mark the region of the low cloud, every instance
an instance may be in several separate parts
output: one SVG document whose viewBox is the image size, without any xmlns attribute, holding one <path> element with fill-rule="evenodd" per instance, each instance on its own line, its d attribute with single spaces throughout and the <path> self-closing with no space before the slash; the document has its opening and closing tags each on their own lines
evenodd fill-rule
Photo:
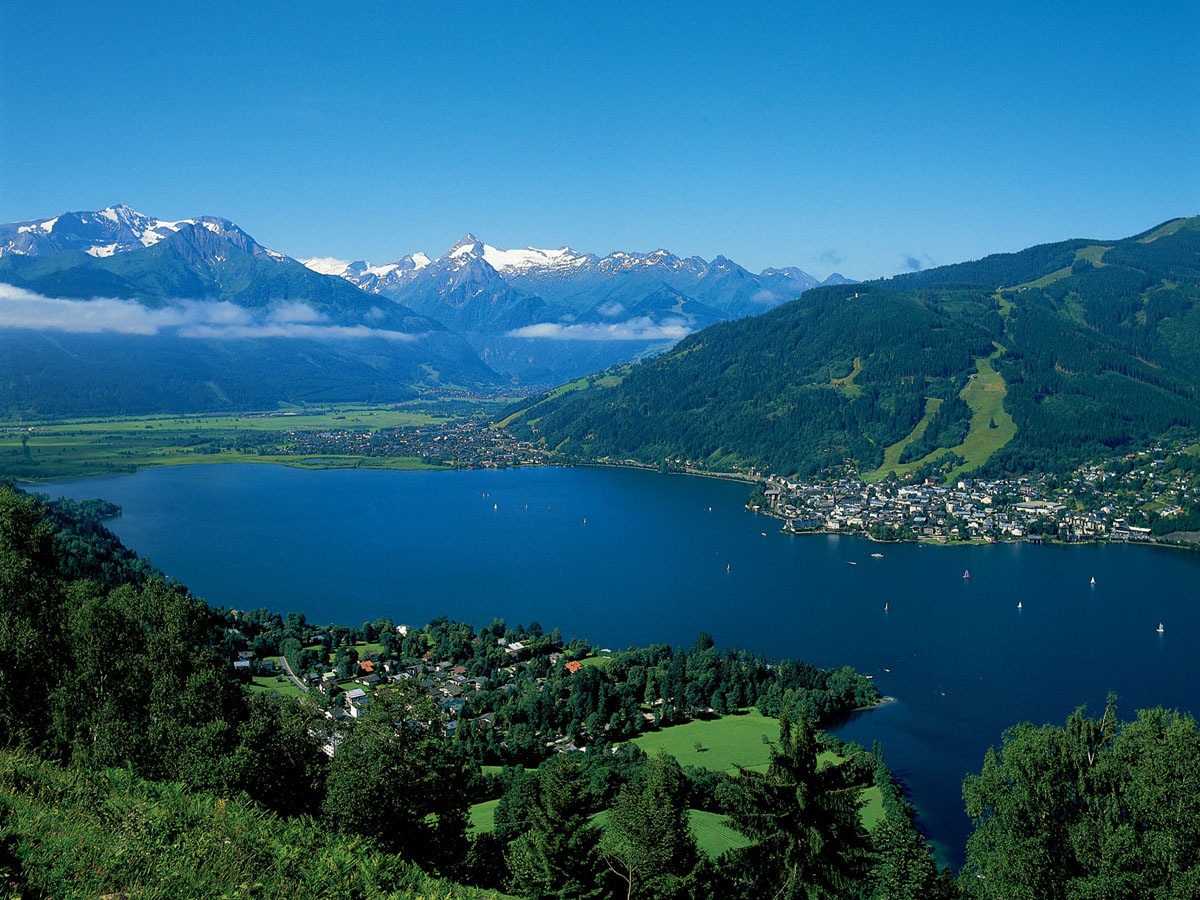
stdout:
<svg viewBox="0 0 1200 900">
<path fill-rule="evenodd" d="M 613 318 L 625 312 L 625 307 L 620 303 L 614 300 L 606 302 L 597 307 L 596 310 L 598 313 L 606 318 Z"/>
<path fill-rule="evenodd" d="M 559 340 L 606 341 L 677 341 L 691 333 L 693 329 L 685 320 L 675 319 L 658 323 L 647 317 L 640 317 L 617 323 L 586 323 L 580 324 L 540 323 L 519 328 L 509 332 L 508 337 Z"/>
<path fill-rule="evenodd" d="M 222 301 L 180 301 L 161 307 L 149 307 L 136 301 L 110 298 L 79 300 L 46 297 L 12 286 L 0 284 L 0 328 L 61 332 L 79 334 L 173 335 L 186 338 L 215 339 L 277 338 L 334 339 L 378 338 L 403 341 L 416 340 L 416 335 L 359 325 L 348 326 L 331 324 L 322 313 L 305 303 L 293 302 L 263 310 L 252 310 Z"/>
<path fill-rule="evenodd" d="M 765 306 L 772 306 L 777 304 L 781 300 L 773 291 L 763 288 L 752 294 L 750 299 L 753 303 Z"/>
<path fill-rule="evenodd" d="M 906 271 L 920 271 L 932 264 L 933 260 L 927 255 L 917 256 L 906 254 L 903 258 L 903 264 Z"/>
</svg>

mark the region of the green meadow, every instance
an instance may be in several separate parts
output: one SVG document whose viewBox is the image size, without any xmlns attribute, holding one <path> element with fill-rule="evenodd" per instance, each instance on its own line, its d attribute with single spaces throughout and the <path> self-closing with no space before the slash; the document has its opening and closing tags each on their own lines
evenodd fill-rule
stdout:
<svg viewBox="0 0 1200 900">
<path fill-rule="evenodd" d="M 952 484 L 963 473 L 982 465 L 998 450 L 1015 437 L 1017 426 L 1003 405 L 1008 389 L 1002 376 L 993 364 L 1003 350 L 998 349 L 991 356 L 976 359 L 976 372 L 959 394 L 972 411 L 968 433 L 961 443 L 948 450 L 964 458 L 965 462 L 948 473 L 947 481 Z M 927 405 L 925 415 L 913 430 L 899 442 L 886 448 L 883 464 L 867 477 L 871 481 L 878 481 L 890 473 L 903 477 L 948 452 L 946 448 L 939 448 L 919 459 L 904 463 L 898 461 L 905 447 L 922 436 L 932 415 L 941 404 L 941 400 L 929 399 Z"/>
<path fill-rule="evenodd" d="M 310 468 L 359 467 L 409 469 L 430 467 L 420 459 L 403 457 L 380 458 L 328 455 L 313 458 L 285 457 L 269 452 L 283 445 L 287 432 L 332 430 L 348 428 L 371 430 L 442 423 L 451 419 L 397 406 L 379 407 L 355 405 L 315 409 L 288 409 L 254 414 L 147 416 L 0 423 L 0 476 L 38 480 L 129 471 L 146 466 L 265 462 Z M 237 449 L 251 437 L 254 450 Z M 271 435 L 279 435 L 278 443 L 272 443 Z"/>
<path fill-rule="evenodd" d="M 745 712 L 710 720 L 697 720 L 641 735 L 632 741 L 651 757 L 661 751 L 673 757 L 684 767 L 694 767 L 736 774 L 738 766 L 764 771 L 770 759 L 769 742 L 777 742 L 779 735 L 778 720 L 765 717 L 756 708 Z"/>
<path fill-rule="evenodd" d="M 662 751 L 676 758 L 681 765 L 736 774 L 739 766 L 757 771 L 765 771 L 770 761 L 770 744 L 779 739 L 779 720 L 764 717 L 756 708 L 712 720 L 689 722 L 639 736 L 632 741 L 650 756 Z M 729 849 L 748 845 L 748 839 L 725 823 L 725 817 L 720 814 L 695 809 L 688 811 L 693 833 L 701 850 L 714 858 Z M 869 831 L 884 818 L 882 795 L 878 787 L 871 786 L 862 791 L 861 820 Z M 494 827 L 494 814 L 500 800 L 495 799 L 471 805 L 469 813 L 470 829 L 474 833 L 491 831 Z M 835 752 L 821 753 L 820 762 L 835 766 L 841 759 Z M 601 811 L 591 818 L 602 827 L 607 820 L 607 811 Z M 500 767 L 486 767 L 498 772 Z"/>
</svg>

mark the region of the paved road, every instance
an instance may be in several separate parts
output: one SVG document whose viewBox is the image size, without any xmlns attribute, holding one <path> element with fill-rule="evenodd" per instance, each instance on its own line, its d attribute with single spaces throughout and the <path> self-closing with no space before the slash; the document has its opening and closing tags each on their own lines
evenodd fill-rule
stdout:
<svg viewBox="0 0 1200 900">
<path fill-rule="evenodd" d="M 278 658 L 290 680 L 302 691 L 307 692 L 310 687 L 301 680 L 295 676 L 285 656 L 280 655 Z"/>
</svg>

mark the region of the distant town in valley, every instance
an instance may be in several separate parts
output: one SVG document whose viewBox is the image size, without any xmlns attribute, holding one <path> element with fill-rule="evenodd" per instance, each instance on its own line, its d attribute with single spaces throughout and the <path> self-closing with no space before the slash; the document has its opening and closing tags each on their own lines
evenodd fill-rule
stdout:
<svg viewBox="0 0 1200 900">
<path fill-rule="evenodd" d="M 1129 541 L 1198 543 L 1200 532 L 1188 514 L 1200 495 L 1200 457 L 1183 444 L 1154 448 L 1084 465 L 1066 475 L 1027 475 L 1004 479 L 965 478 L 943 485 L 930 478 L 863 478 L 851 463 L 821 479 L 803 480 L 751 470 L 736 472 L 711 471 L 679 456 L 666 459 L 657 469 L 672 473 L 735 478 L 755 485 L 747 508 L 783 520 L 782 531 L 797 534 L 812 532 L 862 534 L 878 540 L 921 540 L 939 543 L 962 541 Z M 476 421 L 378 429 L 349 428 L 243 435 L 237 449 L 287 459 L 411 457 L 432 465 L 483 468 L 563 464 L 569 460 L 515 437 L 505 429 Z M 632 460 L 610 461 L 605 464 L 649 468 Z"/>
</svg>

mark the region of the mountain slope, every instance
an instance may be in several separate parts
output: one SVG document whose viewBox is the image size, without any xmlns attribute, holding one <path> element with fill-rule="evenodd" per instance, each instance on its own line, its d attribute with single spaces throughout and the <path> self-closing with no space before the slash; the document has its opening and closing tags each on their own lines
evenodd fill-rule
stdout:
<svg viewBox="0 0 1200 900">
<path fill-rule="evenodd" d="M 905 439 L 925 417 L 931 399 L 946 406 L 927 448 L 932 468 L 952 469 L 962 461 L 944 459 L 949 450 L 959 454 L 973 415 L 964 390 L 991 356 L 999 374 L 996 385 L 1016 426 L 1015 437 L 970 463 L 996 470 L 1060 469 L 1091 455 L 1142 445 L 1178 426 L 1193 431 L 1200 426 L 1200 219 L 1177 220 L 1144 236 L 1116 241 L 1068 241 L 868 284 L 822 288 L 756 318 L 713 326 L 690 336 L 665 355 L 631 368 L 623 379 L 596 380 L 587 390 L 548 395 L 516 412 L 514 426 L 580 458 L 630 458 L 650 465 L 679 460 L 710 468 L 751 468 L 806 475 L 852 458 L 864 472 L 881 465 L 885 449 Z"/>
<path fill-rule="evenodd" d="M 1 412 L 10 416 L 258 408 L 309 400 L 402 400 L 425 388 L 455 386 L 492 390 L 501 380 L 462 339 L 440 323 L 390 299 L 368 295 L 343 279 L 320 274 L 284 255 L 265 248 L 230 221 L 210 217 L 165 224 L 122 208 L 91 214 L 67 214 L 20 235 L 33 235 L 24 250 L 10 248 L 0 256 L 0 325 L 6 350 L 0 357 Z M 96 226 L 85 234 L 76 227 L 68 239 L 59 233 L 64 219 Z M 106 252 L 115 238 L 127 248 Z"/>
</svg>

